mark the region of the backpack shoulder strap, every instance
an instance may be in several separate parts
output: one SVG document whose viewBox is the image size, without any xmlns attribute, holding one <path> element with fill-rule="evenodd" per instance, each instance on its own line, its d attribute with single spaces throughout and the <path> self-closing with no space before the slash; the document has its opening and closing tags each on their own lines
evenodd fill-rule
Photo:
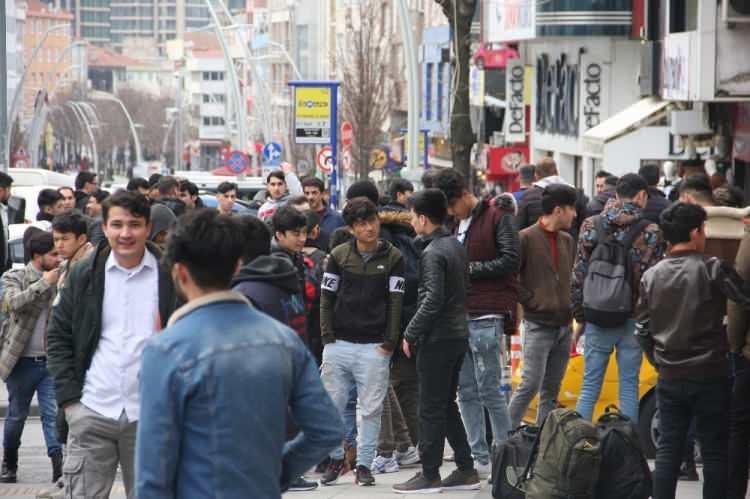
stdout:
<svg viewBox="0 0 750 499">
<path fill-rule="evenodd" d="M 641 219 L 630 227 L 626 233 L 623 239 L 622 243 L 626 249 L 630 249 L 637 238 L 644 230 L 647 226 L 652 225 L 650 221 L 645 219 Z"/>
</svg>

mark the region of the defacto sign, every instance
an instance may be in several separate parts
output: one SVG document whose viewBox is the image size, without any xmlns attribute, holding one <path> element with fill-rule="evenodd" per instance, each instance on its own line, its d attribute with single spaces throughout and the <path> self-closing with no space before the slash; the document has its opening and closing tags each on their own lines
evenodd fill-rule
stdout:
<svg viewBox="0 0 750 499">
<path fill-rule="evenodd" d="M 295 87 L 295 143 L 302 144 L 330 144 L 331 140 L 332 108 L 331 89 L 327 87 Z"/>
<path fill-rule="evenodd" d="M 535 23 L 536 11 L 536 0 L 487 0 L 484 7 L 485 19 L 485 29 L 484 38 L 486 42 L 500 42 L 532 39 L 536 37 L 536 27 Z"/>
<path fill-rule="evenodd" d="M 506 126 L 505 133 L 505 139 L 506 143 L 514 143 L 525 142 L 526 138 L 526 116 L 524 104 L 525 83 L 524 70 L 524 64 L 519 58 L 508 61 L 506 68 L 506 90 L 507 112 L 505 122 Z"/>
</svg>

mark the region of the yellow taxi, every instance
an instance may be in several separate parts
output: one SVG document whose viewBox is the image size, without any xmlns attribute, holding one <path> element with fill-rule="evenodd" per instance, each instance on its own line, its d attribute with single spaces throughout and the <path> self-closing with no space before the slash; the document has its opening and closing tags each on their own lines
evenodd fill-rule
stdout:
<svg viewBox="0 0 750 499">
<path fill-rule="evenodd" d="M 655 389 L 657 380 L 657 372 L 644 356 L 640 373 L 639 386 L 639 416 L 638 431 L 647 457 L 651 458 L 655 457 L 656 442 L 658 438 L 658 413 L 656 407 Z M 584 372 L 584 356 L 574 352 L 570 358 L 558 397 L 558 403 L 560 407 L 575 409 L 582 388 Z M 608 366 L 599 400 L 595 407 L 594 422 L 604 413 L 606 407 L 612 405 L 619 406 L 618 373 L 614 352 Z M 536 419 L 538 396 L 531 403 L 525 415 L 524 420 L 532 425 Z M 521 365 L 516 369 L 512 374 L 512 384 L 514 391 L 521 383 Z"/>
</svg>

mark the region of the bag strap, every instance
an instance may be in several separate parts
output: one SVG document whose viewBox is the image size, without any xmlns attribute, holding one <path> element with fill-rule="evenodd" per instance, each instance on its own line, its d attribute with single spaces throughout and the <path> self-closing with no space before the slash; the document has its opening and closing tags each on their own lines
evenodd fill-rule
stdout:
<svg viewBox="0 0 750 499">
<path fill-rule="evenodd" d="M 636 239 L 651 222 L 645 219 L 641 219 L 631 226 L 628 230 L 623 238 L 622 243 L 628 251 L 632 246 Z"/>
</svg>

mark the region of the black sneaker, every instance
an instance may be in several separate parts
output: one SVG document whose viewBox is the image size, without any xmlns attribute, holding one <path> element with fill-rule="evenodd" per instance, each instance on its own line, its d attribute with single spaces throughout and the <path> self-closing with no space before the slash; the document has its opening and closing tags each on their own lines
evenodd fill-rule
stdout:
<svg viewBox="0 0 750 499">
<path fill-rule="evenodd" d="M 438 493 L 442 492 L 442 484 L 439 477 L 434 480 L 427 479 L 420 471 L 416 475 L 406 482 L 392 486 L 393 491 L 400 494 L 421 494 Z"/>
<path fill-rule="evenodd" d="M 355 481 L 356 484 L 362 486 L 372 486 L 375 484 L 375 480 L 369 468 L 362 465 L 358 465 L 355 472 L 356 476 Z"/>
<path fill-rule="evenodd" d="M 17 468 L 11 468 L 7 463 L 3 463 L 2 468 L 0 472 L 0 483 L 17 483 Z"/>
<path fill-rule="evenodd" d="M 317 465 L 315 469 L 315 473 L 324 474 L 327 469 L 329 465 L 331 460 L 330 457 L 327 457 Z"/>
<path fill-rule="evenodd" d="M 459 469 L 455 469 L 448 477 L 442 481 L 442 488 L 445 490 L 478 490 L 481 486 L 479 476 L 476 470 L 467 471 L 463 471 Z"/>
<path fill-rule="evenodd" d="M 320 485 L 334 485 L 337 481 L 340 475 L 342 475 L 344 471 L 345 463 L 345 459 L 336 460 L 332 459 L 329 464 L 326 470 L 320 480 Z"/>
<path fill-rule="evenodd" d="M 318 485 L 316 482 L 307 481 L 302 475 L 289 483 L 288 491 L 309 491 L 317 489 Z"/>
</svg>

